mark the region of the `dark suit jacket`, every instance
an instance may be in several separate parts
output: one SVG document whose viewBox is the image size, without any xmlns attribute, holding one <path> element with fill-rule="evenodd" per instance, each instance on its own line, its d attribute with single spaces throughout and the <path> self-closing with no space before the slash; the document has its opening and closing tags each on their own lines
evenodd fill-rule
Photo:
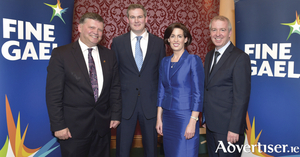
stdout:
<svg viewBox="0 0 300 157">
<path fill-rule="evenodd" d="M 48 71 L 46 87 L 46 100 L 51 126 L 51 130 L 54 132 L 68 127 L 73 138 L 85 138 L 89 136 L 93 130 L 96 130 L 100 136 L 103 136 L 110 131 L 110 120 L 121 120 L 121 105 L 120 86 L 117 62 L 114 52 L 102 46 L 98 45 L 103 74 L 103 88 L 97 102 L 95 102 L 92 88 L 86 64 L 80 47 L 78 41 L 64 46 L 53 49 L 51 58 L 47 69 Z"/>
<path fill-rule="evenodd" d="M 214 68 L 211 74 L 209 76 L 210 67 L 212 60 L 214 50 L 207 53 L 205 61 L 205 71 L 206 79 L 205 77 L 204 111 L 206 119 L 206 125 L 211 131 L 223 134 L 227 134 L 229 130 L 230 131 L 236 133 L 243 134 L 245 130 L 246 119 L 246 114 L 250 95 L 251 81 L 251 68 L 250 59 L 248 55 L 244 52 L 236 47 L 231 43 L 222 56 Z"/>
<path fill-rule="evenodd" d="M 156 106 L 158 81 L 159 65 L 161 60 L 165 55 L 165 48 L 164 43 L 162 39 L 150 33 L 149 32 L 149 37 L 147 51 L 140 73 L 137 67 L 135 61 L 132 51 L 130 39 L 130 32 L 126 33 L 113 39 L 112 46 L 112 51 L 116 52 L 119 66 L 120 78 L 121 82 L 122 104 L 122 118 L 129 119 L 132 115 L 134 110 L 138 96 L 140 96 L 142 108 L 144 112 L 145 118 L 150 119 L 156 117 L 157 110 Z"/>
<path fill-rule="evenodd" d="M 166 57 L 161 61 L 158 91 L 158 97 L 157 106 L 161 107 L 168 110 L 186 110 L 197 111 L 202 112 L 203 105 L 204 85 L 204 71 L 202 62 L 199 56 L 195 55 L 190 55 L 186 50 L 182 55 L 180 59 L 174 66 L 174 73 L 170 74 L 171 59 L 174 55 Z"/>
</svg>

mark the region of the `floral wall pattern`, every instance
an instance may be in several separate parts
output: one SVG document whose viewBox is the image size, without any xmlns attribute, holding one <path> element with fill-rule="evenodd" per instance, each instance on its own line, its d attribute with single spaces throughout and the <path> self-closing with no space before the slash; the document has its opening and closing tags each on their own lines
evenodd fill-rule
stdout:
<svg viewBox="0 0 300 157">
<path fill-rule="evenodd" d="M 128 5 L 135 3 L 141 4 L 147 9 L 148 23 L 146 26 L 148 31 L 162 38 L 165 30 L 167 26 L 175 22 L 180 22 L 186 25 L 189 29 L 193 38 L 192 44 L 186 48 L 192 54 L 196 54 L 201 57 L 202 61 L 204 62 L 206 53 L 213 48 L 209 35 L 209 31 L 208 26 L 211 19 L 219 13 L 219 0 L 75 0 L 74 9 L 73 26 L 72 41 L 78 40 L 79 34 L 77 27 L 80 17 L 87 12 L 95 12 L 100 14 L 105 19 L 105 27 L 103 39 L 101 44 L 109 48 L 111 47 L 112 39 L 115 37 L 125 33 L 130 30 L 126 20 L 126 13 Z M 169 47 L 167 47 L 167 55 L 171 55 L 172 53 Z"/>
</svg>

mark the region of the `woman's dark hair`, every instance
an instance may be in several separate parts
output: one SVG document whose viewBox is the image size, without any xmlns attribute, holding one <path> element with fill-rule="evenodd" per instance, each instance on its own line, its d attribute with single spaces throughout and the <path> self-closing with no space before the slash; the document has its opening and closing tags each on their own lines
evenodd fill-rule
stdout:
<svg viewBox="0 0 300 157">
<path fill-rule="evenodd" d="M 185 43 L 185 47 L 186 47 L 191 44 L 192 40 L 192 37 L 189 30 L 188 29 L 184 24 L 180 23 L 176 22 L 178 23 L 174 23 L 170 25 L 169 25 L 165 31 L 164 36 L 164 43 L 168 45 L 170 45 L 170 42 L 169 44 L 168 40 L 172 33 L 175 28 L 178 28 L 183 30 L 184 38 L 188 37 L 187 38 L 187 42 Z"/>
</svg>

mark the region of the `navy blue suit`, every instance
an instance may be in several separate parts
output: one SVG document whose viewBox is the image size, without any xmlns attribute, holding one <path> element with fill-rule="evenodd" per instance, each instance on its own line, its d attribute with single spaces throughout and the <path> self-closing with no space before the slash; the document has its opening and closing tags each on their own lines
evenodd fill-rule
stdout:
<svg viewBox="0 0 300 157">
<path fill-rule="evenodd" d="M 138 69 L 132 52 L 131 43 L 130 32 L 126 33 L 113 39 L 112 48 L 117 55 L 121 85 L 122 105 L 122 120 L 120 125 L 117 129 L 117 156 L 129 156 L 129 154 L 137 120 L 139 120 L 143 138 L 143 146 L 148 156 L 157 156 L 156 148 L 157 146 L 157 133 L 155 127 L 157 110 L 156 106 L 158 81 L 159 65 L 161 60 L 165 55 L 165 46 L 162 39 L 150 33 L 149 34 L 148 45 L 146 55 L 140 72 Z"/>
</svg>

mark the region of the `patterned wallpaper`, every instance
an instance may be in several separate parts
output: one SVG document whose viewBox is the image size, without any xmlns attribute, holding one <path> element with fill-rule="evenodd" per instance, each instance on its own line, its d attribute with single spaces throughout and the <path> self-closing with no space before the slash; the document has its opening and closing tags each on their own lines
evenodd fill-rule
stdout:
<svg viewBox="0 0 300 157">
<path fill-rule="evenodd" d="M 141 4 L 147 9 L 148 22 L 147 26 L 148 31 L 162 38 L 165 30 L 170 23 L 180 22 L 186 25 L 189 29 L 193 38 L 192 44 L 186 48 L 190 53 L 199 55 L 204 63 L 206 53 L 214 47 L 210 39 L 208 26 L 211 19 L 219 13 L 219 0 L 75 0 L 74 9 L 73 26 L 72 41 L 78 40 L 79 34 L 77 27 L 80 17 L 87 12 L 95 12 L 100 14 L 105 19 L 105 27 L 103 39 L 101 44 L 109 48 L 111 47 L 112 39 L 117 36 L 125 33 L 129 31 L 129 27 L 126 21 L 126 11 L 129 4 L 136 3 Z M 173 54 L 168 46 L 167 46 L 167 55 Z"/>
</svg>

